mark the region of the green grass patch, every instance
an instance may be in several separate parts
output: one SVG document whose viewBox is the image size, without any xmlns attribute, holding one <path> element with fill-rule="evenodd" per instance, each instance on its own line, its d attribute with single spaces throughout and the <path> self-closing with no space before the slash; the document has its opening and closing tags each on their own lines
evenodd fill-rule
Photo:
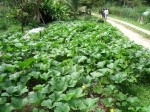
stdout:
<svg viewBox="0 0 150 112">
<path fill-rule="evenodd" d="M 131 85 L 124 85 L 123 88 L 124 86 L 123 92 L 125 92 L 133 95 L 138 97 L 140 102 L 138 102 L 138 105 L 143 106 L 150 106 L 150 99 L 149 101 L 150 97 L 149 95 L 150 93 L 150 83 L 148 82 L 146 83 L 142 81 L 138 81 L 138 82 Z M 145 80 L 146 82 L 146 79 Z"/>
<path fill-rule="evenodd" d="M 22 27 L 19 22 L 14 20 L 13 18 L 9 18 L 9 20 L 8 20 L 5 18 L 0 18 L 1 22 L 0 20 L 0 33 L 1 37 L 3 35 L 8 35 L 9 36 L 15 34 L 16 32 L 20 32 L 21 34 L 22 30 Z M 29 30 L 33 28 L 35 26 L 37 27 L 37 25 L 33 25 L 31 24 L 32 25 L 27 25 L 23 27 L 24 31 L 24 32 Z"/>
<path fill-rule="evenodd" d="M 148 30 L 150 30 L 150 23 L 144 24 L 140 24 L 138 21 L 127 18 L 124 18 L 120 16 L 114 15 L 110 15 L 110 17 L 111 17 L 122 20 L 126 22 L 130 23 L 141 28 Z"/>
<path fill-rule="evenodd" d="M 138 97 L 140 101 L 140 105 L 145 106 L 149 106 L 150 104 L 150 99 L 149 101 L 150 97 L 150 84 L 137 84 L 132 86 L 131 85 L 132 92 Z"/>
</svg>

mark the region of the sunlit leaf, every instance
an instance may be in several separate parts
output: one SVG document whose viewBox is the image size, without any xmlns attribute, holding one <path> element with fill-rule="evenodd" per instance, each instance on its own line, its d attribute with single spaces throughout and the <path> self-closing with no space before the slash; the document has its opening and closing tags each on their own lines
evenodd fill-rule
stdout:
<svg viewBox="0 0 150 112">
<path fill-rule="evenodd" d="M 66 103 L 58 103 L 58 105 L 57 105 L 55 110 L 53 111 L 56 112 L 69 112 L 70 110 L 70 108 L 68 104 Z"/>
<path fill-rule="evenodd" d="M 14 98 L 10 99 L 13 101 L 11 103 L 13 107 L 17 109 L 21 109 L 28 103 L 28 99 L 26 98 Z"/>
<path fill-rule="evenodd" d="M 31 63 L 35 61 L 35 59 L 33 58 L 29 58 L 23 61 L 18 64 L 20 67 L 28 67 Z"/>
<path fill-rule="evenodd" d="M 48 100 L 44 100 L 41 104 L 41 106 L 44 106 L 50 109 L 54 106 L 52 106 L 52 102 L 49 98 Z"/>
</svg>

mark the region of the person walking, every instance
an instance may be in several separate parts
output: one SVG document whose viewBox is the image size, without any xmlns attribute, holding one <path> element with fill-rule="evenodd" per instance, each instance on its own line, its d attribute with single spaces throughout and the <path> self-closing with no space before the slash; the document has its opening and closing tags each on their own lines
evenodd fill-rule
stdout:
<svg viewBox="0 0 150 112">
<path fill-rule="evenodd" d="M 106 21 L 109 13 L 108 8 L 105 8 L 104 11 L 104 17 Z"/>
<path fill-rule="evenodd" d="M 145 11 L 145 13 L 144 11 L 140 17 L 139 16 L 138 22 L 140 22 L 140 24 L 144 24 L 146 22 L 145 19 L 149 14 L 150 16 L 150 9 L 148 10 Z"/>
<path fill-rule="evenodd" d="M 99 14 L 101 15 L 101 18 L 104 18 L 104 8 L 103 8 L 99 10 Z"/>
</svg>

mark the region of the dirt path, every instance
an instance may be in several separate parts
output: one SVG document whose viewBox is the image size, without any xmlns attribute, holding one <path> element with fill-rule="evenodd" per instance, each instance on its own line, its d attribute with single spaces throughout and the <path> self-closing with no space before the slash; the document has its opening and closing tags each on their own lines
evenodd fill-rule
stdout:
<svg viewBox="0 0 150 112">
<path fill-rule="evenodd" d="M 143 36 L 135 32 L 130 29 L 129 29 L 126 27 L 124 26 L 128 26 L 133 28 L 134 29 L 138 30 L 140 32 L 145 33 L 150 36 L 150 31 L 146 30 L 143 29 L 133 25 L 125 22 L 123 21 L 122 21 L 112 18 L 109 17 L 107 20 L 107 22 L 111 24 L 115 27 L 117 28 L 126 36 L 132 41 L 133 41 L 137 44 L 141 45 L 146 48 L 149 48 L 150 50 L 150 39 L 144 38 L 143 37 Z M 92 15 L 99 17 L 99 15 L 97 14 L 92 13 Z"/>
<path fill-rule="evenodd" d="M 121 24 L 126 25 L 133 28 L 134 29 L 135 29 L 146 34 L 150 36 L 150 31 L 148 30 L 146 30 L 142 28 L 136 26 L 132 24 L 128 23 L 124 21 L 119 20 L 114 18 L 108 17 L 110 21 L 111 20 L 112 20 Z"/>
</svg>

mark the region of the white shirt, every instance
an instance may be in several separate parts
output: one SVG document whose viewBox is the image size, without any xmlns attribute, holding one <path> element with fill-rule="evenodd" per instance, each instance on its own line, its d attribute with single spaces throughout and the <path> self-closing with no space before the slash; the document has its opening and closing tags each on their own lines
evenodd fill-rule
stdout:
<svg viewBox="0 0 150 112">
<path fill-rule="evenodd" d="M 108 9 L 105 9 L 104 12 L 107 16 L 109 13 Z"/>
<path fill-rule="evenodd" d="M 146 16 L 148 16 L 150 13 L 150 11 L 146 11 L 141 15 Z"/>
</svg>

